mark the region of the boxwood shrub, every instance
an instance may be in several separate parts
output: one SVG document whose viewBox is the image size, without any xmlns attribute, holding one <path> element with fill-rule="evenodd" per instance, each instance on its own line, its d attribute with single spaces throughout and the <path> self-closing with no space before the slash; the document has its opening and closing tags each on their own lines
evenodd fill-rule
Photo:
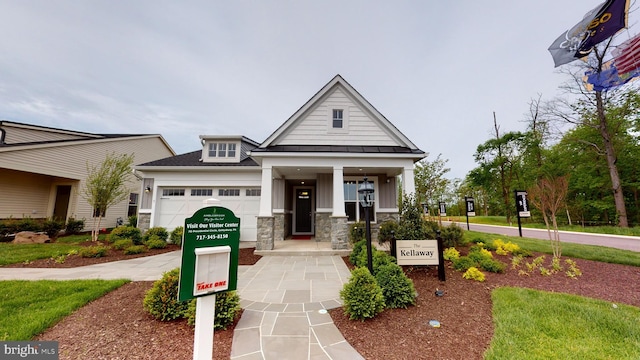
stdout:
<svg viewBox="0 0 640 360">
<path fill-rule="evenodd" d="M 351 273 L 351 277 L 348 283 L 346 283 L 340 292 L 340 296 L 343 301 L 345 314 L 352 320 L 360 320 L 364 321 L 365 319 L 372 318 L 384 310 L 385 306 L 385 301 L 383 293 L 374 276 L 370 274 L 367 268 L 360 267 L 354 269 Z"/>
<path fill-rule="evenodd" d="M 378 267 L 375 277 L 378 284 L 382 289 L 385 301 L 386 308 L 406 308 L 410 305 L 414 305 L 417 294 L 412 280 L 407 277 L 400 266 L 394 263 L 389 263 Z"/>
</svg>

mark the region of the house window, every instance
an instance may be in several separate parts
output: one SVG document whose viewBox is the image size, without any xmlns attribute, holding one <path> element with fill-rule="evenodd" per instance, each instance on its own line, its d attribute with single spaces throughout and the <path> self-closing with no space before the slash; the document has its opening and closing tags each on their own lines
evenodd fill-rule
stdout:
<svg viewBox="0 0 640 360">
<path fill-rule="evenodd" d="M 213 158 L 235 158 L 237 151 L 237 143 L 209 143 L 208 148 L 208 157 Z"/>
<path fill-rule="evenodd" d="M 341 109 L 333 109 L 333 119 L 332 124 L 333 128 L 339 129 L 343 128 L 343 110 Z"/>
<path fill-rule="evenodd" d="M 246 189 L 246 196 L 261 196 L 261 189 Z"/>
<path fill-rule="evenodd" d="M 349 222 L 364 221 L 365 219 L 365 214 L 364 209 L 359 202 L 361 197 L 358 193 L 358 188 L 362 181 L 357 181 L 344 181 L 344 188 L 345 210 Z M 371 195 L 371 199 L 374 203 L 374 205 L 370 211 L 370 220 L 375 222 L 375 193 Z M 369 182 L 374 183 L 374 181 L 369 180 Z"/>
<path fill-rule="evenodd" d="M 221 196 L 240 196 L 240 190 L 238 189 L 219 189 L 219 191 L 218 195 Z"/>
<path fill-rule="evenodd" d="M 191 196 L 212 196 L 212 189 L 191 189 Z"/>
<path fill-rule="evenodd" d="M 127 217 L 134 216 L 138 213 L 137 212 L 139 198 L 139 194 L 135 193 L 130 193 L 128 211 Z"/>
<path fill-rule="evenodd" d="M 184 196 L 185 194 L 185 189 L 173 189 L 169 188 L 167 189 L 163 189 L 162 197 L 163 196 Z"/>
</svg>

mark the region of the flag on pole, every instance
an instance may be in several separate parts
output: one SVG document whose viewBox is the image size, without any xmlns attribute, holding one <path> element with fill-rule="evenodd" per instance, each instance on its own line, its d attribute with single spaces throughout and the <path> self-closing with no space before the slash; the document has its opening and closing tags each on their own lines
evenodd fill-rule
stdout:
<svg viewBox="0 0 640 360">
<path fill-rule="evenodd" d="M 581 43 L 576 56 L 578 58 L 588 55 L 594 46 L 616 34 L 620 30 L 627 27 L 627 17 L 629 5 L 629 0 L 607 0 L 602 6 L 595 17 L 587 27 L 584 39 Z"/>
<path fill-rule="evenodd" d="M 619 74 L 625 74 L 637 69 L 640 65 L 640 34 L 639 34 L 621 44 L 615 49 L 612 51 L 614 58 L 614 62 Z"/>
<path fill-rule="evenodd" d="M 552 43 L 548 50 L 551 54 L 554 61 L 555 67 L 566 64 L 583 57 L 589 54 L 593 46 L 613 35 L 618 31 L 626 26 L 629 0 L 608 0 L 586 13 L 581 21 L 561 35 Z"/>
<path fill-rule="evenodd" d="M 606 91 L 625 84 L 636 79 L 640 74 L 640 70 L 637 69 L 633 71 L 625 73 L 619 73 L 614 63 L 611 60 L 603 64 L 601 71 L 587 71 L 584 78 L 586 89 L 589 91 Z"/>
</svg>

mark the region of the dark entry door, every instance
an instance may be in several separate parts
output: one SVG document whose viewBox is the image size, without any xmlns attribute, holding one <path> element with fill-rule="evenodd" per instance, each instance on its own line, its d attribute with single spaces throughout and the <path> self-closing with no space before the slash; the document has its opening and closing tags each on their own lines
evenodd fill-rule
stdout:
<svg viewBox="0 0 640 360">
<path fill-rule="evenodd" d="M 312 193 L 312 189 L 306 188 L 296 189 L 295 228 L 293 232 L 296 234 L 312 234 L 312 218 L 313 212 Z"/>
<path fill-rule="evenodd" d="M 59 220 L 66 221 L 71 191 L 71 185 L 57 185 L 56 188 L 56 195 L 53 216 L 54 219 Z"/>
</svg>

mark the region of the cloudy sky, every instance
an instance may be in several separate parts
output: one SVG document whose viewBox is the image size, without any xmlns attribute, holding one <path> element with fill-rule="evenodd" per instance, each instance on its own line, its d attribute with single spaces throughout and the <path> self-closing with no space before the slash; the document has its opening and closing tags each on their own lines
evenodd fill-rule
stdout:
<svg viewBox="0 0 640 360">
<path fill-rule="evenodd" d="M 450 177 L 462 177 L 475 166 L 473 156 L 476 146 L 491 137 L 494 110 L 502 131 L 523 130 L 529 101 L 540 93 L 546 98 L 555 96 L 566 77 L 556 72 L 547 48 L 561 33 L 574 25 L 602 0 L 552 0 L 518 1 L 497 0 L 421 1 L 184 1 L 142 0 L 128 1 L 0 0 L 0 119 L 96 133 L 161 133 L 178 154 L 199 149 L 199 134 L 239 134 L 261 142 L 334 76 L 340 74 L 433 160 L 440 153 L 449 161 Z M 635 34 L 631 31 L 621 34 L 626 38 Z"/>
</svg>

